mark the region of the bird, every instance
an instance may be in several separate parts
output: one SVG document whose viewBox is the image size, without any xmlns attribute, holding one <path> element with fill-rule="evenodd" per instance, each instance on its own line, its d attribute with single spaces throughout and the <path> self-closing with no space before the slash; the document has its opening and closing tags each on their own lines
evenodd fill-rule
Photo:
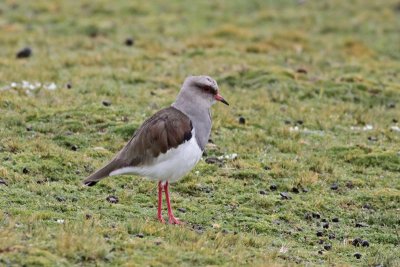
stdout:
<svg viewBox="0 0 400 267">
<path fill-rule="evenodd" d="M 160 110 L 146 120 L 134 133 L 132 137 L 122 149 L 104 166 L 87 177 L 83 182 L 85 186 L 93 186 L 105 177 L 128 174 L 141 176 L 158 182 L 158 203 L 157 218 L 161 223 L 165 223 L 162 213 L 162 195 L 164 191 L 167 204 L 168 224 L 181 224 L 180 220 L 174 216 L 171 205 L 169 193 L 169 184 L 178 181 L 194 168 L 201 158 L 210 135 L 212 124 L 211 109 L 212 105 L 219 101 L 229 106 L 228 102 L 221 96 L 217 82 L 211 77 L 204 75 L 199 76 L 188 76 L 184 81 L 175 101 L 170 106 Z"/>
</svg>

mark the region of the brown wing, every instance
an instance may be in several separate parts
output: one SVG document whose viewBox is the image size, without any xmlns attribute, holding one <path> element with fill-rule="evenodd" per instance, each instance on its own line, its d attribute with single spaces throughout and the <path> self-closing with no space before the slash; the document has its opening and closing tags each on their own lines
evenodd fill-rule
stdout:
<svg viewBox="0 0 400 267">
<path fill-rule="evenodd" d="M 151 164 L 154 158 L 172 148 L 175 148 L 192 137 L 192 131 L 193 127 L 191 121 L 184 113 L 173 107 L 168 107 L 158 112 L 144 122 L 131 139 L 119 153 L 115 157 L 111 162 L 85 179 L 84 183 L 88 185 L 94 185 L 99 180 L 107 176 L 113 171 L 125 167 Z"/>
<path fill-rule="evenodd" d="M 175 148 L 179 145 L 190 139 L 192 136 L 191 132 L 193 127 L 191 121 L 185 114 L 173 107 L 169 107 L 158 112 L 146 121 L 143 124 L 124 148 L 120 152 L 117 156 L 118 160 L 125 162 L 129 166 L 145 165 L 150 163 L 154 158 L 172 148 Z"/>
</svg>

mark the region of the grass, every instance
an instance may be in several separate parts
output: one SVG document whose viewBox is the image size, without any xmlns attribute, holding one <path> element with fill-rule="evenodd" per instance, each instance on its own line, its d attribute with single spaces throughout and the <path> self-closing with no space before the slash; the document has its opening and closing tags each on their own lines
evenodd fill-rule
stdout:
<svg viewBox="0 0 400 267">
<path fill-rule="evenodd" d="M 149 266 L 170 265 L 194 266 L 217 265 L 234 266 L 251 265 L 400 266 L 400 215 L 399 151 L 400 133 L 391 129 L 400 119 L 400 46 L 400 10 L 398 1 L 221 1 L 217 2 L 149 1 L 140 4 L 129 1 L 37 1 L 7 1 L 0 2 L 0 89 L 0 160 L 0 178 L 8 185 L 0 184 L 0 266 L 67 266 L 74 265 Z M 222 93 L 232 106 L 216 105 L 213 109 L 212 145 L 207 146 L 206 157 L 239 154 L 236 160 L 225 159 L 221 167 L 202 161 L 186 178 L 171 187 L 175 214 L 187 223 L 181 227 L 160 224 L 156 220 L 156 184 L 139 177 L 117 177 L 106 179 L 91 189 L 81 186 L 82 179 L 109 159 L 121 148 L 145 118 L 172 102 L 184 78 L 191 74 L 208 74 L 218 81 Z M 56 84 L 57 90 L 35 89 L 27 93 L 21 82 Z M 27 45 L 34 51 L 30 58 L 16 59 L 15 54 Z M 352 241 L 358 237 L 369 242 L 369 247 L 353 246 Z M 119 203 L 111 204 L 105 199 L 111 195 L 118 197 Z M 134 46 L 123 45 L 127 37 L 134 37 Z M 247 123 L 239 125 L 238 116 L 243 116 Z M 103 100 L 111 101 L 110 107 L 102 105 Z M 287 191 L 289 200 L 280 196 Z"/>
</svg>

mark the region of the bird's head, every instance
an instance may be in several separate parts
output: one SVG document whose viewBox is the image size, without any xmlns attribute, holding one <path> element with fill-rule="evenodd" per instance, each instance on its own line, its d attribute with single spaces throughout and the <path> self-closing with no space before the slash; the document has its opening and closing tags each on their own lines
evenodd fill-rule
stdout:
<svg viewBox="0 0 400 267">
<path fill-rule="evenodd" d="M 227 105 L 229 105 L 227 101 L 221 96 L 219 92 L 219 88 L 216 81 L 210 77 L 201 75 L 203 76 L 190 76 L 186 78 L 184 82 L 180 93 L 183 97 L 188 98 L 195 104 L 209 108 L 217 101 L 219 101 Z"/>
</svg>

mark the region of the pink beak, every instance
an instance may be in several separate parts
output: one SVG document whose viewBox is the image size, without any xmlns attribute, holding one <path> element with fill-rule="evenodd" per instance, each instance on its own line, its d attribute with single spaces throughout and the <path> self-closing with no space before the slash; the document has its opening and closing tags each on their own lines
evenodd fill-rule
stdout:
<svg viewBox="0 0 400 267">
<path fill-rule="evenodd" d="M 229 104 L 218 92 L 215 96 L 215 98 L 216 100 L 221 102 L 227 105 L 229 105 Z"/>
</svg>

